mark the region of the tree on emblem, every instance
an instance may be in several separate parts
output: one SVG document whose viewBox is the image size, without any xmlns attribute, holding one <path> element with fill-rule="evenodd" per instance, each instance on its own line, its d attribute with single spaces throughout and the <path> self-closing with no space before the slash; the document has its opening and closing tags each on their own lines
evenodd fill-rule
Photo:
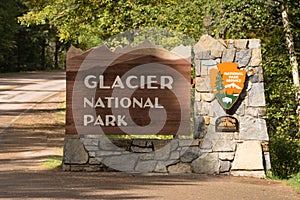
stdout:
<svg viewBox="0 0 300 200">
<path fill-rule="evenodd" d="M 215 83 L 215 87 L 219 94 L 223 94 L 222 93 L 221 91 L 225 89 L 224 83 L 223 80 L 223 76 L 220 71 L 218 71 Z"/>
</svg>

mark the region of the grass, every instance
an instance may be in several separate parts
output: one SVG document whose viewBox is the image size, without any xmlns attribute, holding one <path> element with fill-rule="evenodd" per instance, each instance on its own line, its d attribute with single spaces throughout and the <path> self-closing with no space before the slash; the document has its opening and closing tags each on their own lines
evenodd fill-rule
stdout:
<svg viewBox="0 0 300 200">
<path fill-rule="evenodd" d="M 40 166 L 45 167 L 50 169 L 54 169 L 59 168 L 62 166 L 62 156 L 60 155 L 58 156 L 51 156 L 45 160 L 43 164 Z"/>
<path fill-rule="evenodd" d="M 298 173 L 291 176 L 291 178 L 285 179 L 283 179 L 273 175 L 272 174 L 271 172 L 267 172 L 267 179 L 275 180 L 280 181 L 282 181 L 286 183 L 290 186 L 297 190 L 299 193 L 300 191 L 300 172 L 298 172 Z"/>
<path fill-rule="evenodd" d="M 54 116 L 56 118 L 60 121 L 59 122 L 64 124 L 65 123 L 66 109 L 66 101 L 64 101 L 61 105 L 61 107 L 60 105 L 61 110 L 56 112 Z"/>
<path fill-rule="evenodd" d="M 298 173 L 294 175 L 290 178 L 287 180 L 287 184 L 293 187 L 300 192 L 300 172 L 298 172 Z"/>
</svg>

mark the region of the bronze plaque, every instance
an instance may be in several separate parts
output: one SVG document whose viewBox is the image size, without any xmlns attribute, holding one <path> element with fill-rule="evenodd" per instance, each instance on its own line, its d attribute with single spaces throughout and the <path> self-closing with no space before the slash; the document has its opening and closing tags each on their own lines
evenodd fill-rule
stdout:
<svg viewBox="0 0 300 200">
<path fill-rule="evenodd" d="M 239 124 L 238 120 L 234 117 L 230 116 L 221 116 L 223 117 L 219 117 L 216 121 L 216 125 L 215 123 L 216 128 L 216 132 L 239 132 Z"/>
</svg>

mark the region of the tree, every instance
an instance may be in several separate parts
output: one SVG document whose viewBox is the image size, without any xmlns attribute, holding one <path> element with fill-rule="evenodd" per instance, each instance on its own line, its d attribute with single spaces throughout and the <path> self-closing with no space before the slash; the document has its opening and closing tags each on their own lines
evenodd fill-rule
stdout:
<svg viewBox="0 0 300 200">
<path fill-rule="evenodd" d="M 0 71 L 2 66 L 8 66 L 10 62 L 11 63 L 15 63 L 16 58 L 14 55 L 14 51 L 16 50 L 16 44 L 14 35 L 18 32 L 18 28 L 19 28 L 17 23 L 16 16 L 21 12 L 18 8 L 15 0 L 9 0 L 5 1 L 1 1 L 0 4 L 0 31 L 1 35 L 0 40 Z"/>
<path fill-rule="evenodd" d="M 46 1 L 44 5 L 35 6 L 20 19 L 21 24 L 26 25 L 37 25 L 46 24 L 57 29 L 60 41 L 72 44 L 83 49 L 87 49 L 99 45 L 99 43 L 116 34 L 131 29 L 137 29 L 143 27 L 154 27 L 167 28 L 197 37 L 202 34 L 202 4 L 197 1 L 168 0 L 164 1 L 128 0 L 112 0 L 102 1 L 94 0 L 86 1 L 58 0 L 56 1 Z"/>
<path fill-rule="evenodd" d="M 222 89 L 223 91 L 225 87 L 224 88 L 223 77 L 223 76 L 220 71 L 218 71 L 215 84 L 216 90 L 219 92 L 217 93 L 221 93 Z"/>
<path fill-rule="evenodd" d="M 289 14 L 289 9 L 286 1 L 281 2 L 281 6 L 282 20 L 285 33 L 285 37 L 289 54 L 290 65 L 292 66 L 292 70 L 293 82 L 295 89 L 296 87 L 296 92 L 295 97 L 296 95 L 296 101 L 298 105 L 297 109 L 298 119 L 299 129 L 298 133 L 300 134 L 300 87 L 299 76 L 298 67 L 298 63 L 295 49 L 294 44 L 294 39 L 290 25 Z"/>
</svg>

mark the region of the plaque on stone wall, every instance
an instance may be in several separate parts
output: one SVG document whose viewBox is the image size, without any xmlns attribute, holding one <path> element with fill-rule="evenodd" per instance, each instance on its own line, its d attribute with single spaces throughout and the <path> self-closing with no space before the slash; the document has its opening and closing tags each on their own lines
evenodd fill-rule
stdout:
<svg viewBox="0 0 300 200">
<path fill-rule="evenodd" d="M 238 64 L 236 63 L 230 62 L 226 62 L 217 65 L 218 69 L 214 69 L 214 68 L 210 70 L 211 85 L 213 89 L 213 91 L 217 99 L 220 104 L 224 109 L 229 110 L 234 104 L 236 102 L 244 87 L 244 83 L 246 78 L 246 72 L 247 71 L 238 69 Z"/>
<path fill-rule="evenodd" d="M 216 126 L 216 132 L 239 132 L 239 123 L 237 119 L 231 116 L 221 116 L 223 117 L 219 117 L 216 121 L 215 128 Z"/>
</svg>

